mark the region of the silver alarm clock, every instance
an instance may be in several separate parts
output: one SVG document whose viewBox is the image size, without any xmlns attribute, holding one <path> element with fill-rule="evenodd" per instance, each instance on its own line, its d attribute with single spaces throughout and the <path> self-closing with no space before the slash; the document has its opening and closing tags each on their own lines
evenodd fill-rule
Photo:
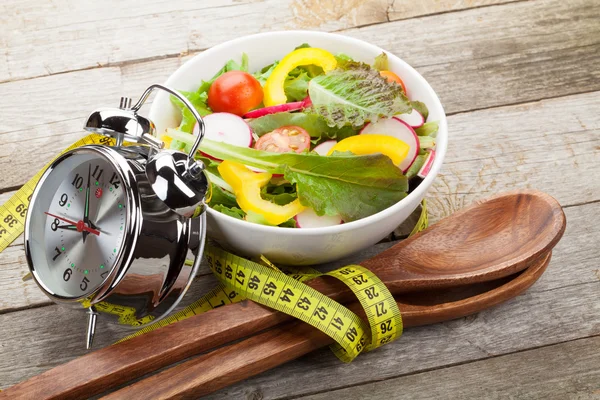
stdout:
<svg viewBox="0 0 600 400">
<path fill-rule="evenodd" d="M 130 99 L 122 98 L 120 107 L 96 110 L 90 115 L 84 127 L 88 131 L 114 138 L 117 144 L 109 146 L 112 140 L 106 139 L 105 144 L 84 146 L 69 151 L 57 158 L 43 174 L 32 195 L 25 225 L 25 252 L 32 276 L 42 291 L 56 303 L 87 311 L 89 315 L 87 347 L 92 345 L 98 313 L 94 305 L 103 302 L 123 310 L 130 310 L 134 319 L 154 322 L 168 314 L 181 300 L 198 270 L 202 256 L 206 230 L 205 203 L 210 187 L 204 171 L 204 165 L 193 157 L 204 135 L 204 123 L 194 108 L 180 93 L 160 85 L 151 85 L 132 108 Z M 198 119 L 199 134 L 189 154 L 163 149 L 164 144 L 154 137 L 154 124 L 137 113 L 153 89 L 162 89 L 179 98 Z M 193 260 L 190 267 L 185 260 Z"/>
</svg>

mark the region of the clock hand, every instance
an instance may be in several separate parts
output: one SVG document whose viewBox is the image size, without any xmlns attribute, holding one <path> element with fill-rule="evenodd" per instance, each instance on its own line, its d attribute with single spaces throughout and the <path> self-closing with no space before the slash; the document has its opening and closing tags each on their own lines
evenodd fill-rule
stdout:
<svg viewBox="0 0 600 400">
<path fill-rule="evenodd" d="M 43 213 L 47 215 L 76 226 L 78 232 L 86 231 L 87 232 L 92 233 L 96 235 L 100 235 L 100 231 L 97 230 L 90 227 L 86 226 L 83 220 L 81 220 L 77 222 L 67 219 L 63 217 L 46 212 Z"/>
<path fill-rule="evenodd" d="M 60 229 L 73 230 L 77 230 L 77 226 L 75 225 L 60 225 L 56 228 Z"/>
<path fill-rule="evenodd" d="M 86 192 L 85 203 L 83 222 L 86 224 L 89 224 L 89 204 L 90 186 L 91 164 L 91 162 L 88 166 L 88 176 Z M 85 243 L 88 233 L 89 232 L 83 231 L 83 242 Z"/>
</svg>

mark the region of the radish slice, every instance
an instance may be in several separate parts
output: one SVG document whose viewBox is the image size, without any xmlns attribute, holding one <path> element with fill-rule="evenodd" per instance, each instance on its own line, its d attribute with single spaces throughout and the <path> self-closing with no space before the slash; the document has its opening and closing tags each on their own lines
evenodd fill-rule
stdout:
<svg viewBox="0 0 600 400">
<path fill-rule="evenodd" d="M 399 165 L 403 172 L 407 171 L 417 157 L 420 145 L 418 136 L 410 125 L 396 117 L 380 119 L 376 122 L 367 124 L 361 131 L 360 134 L 379 134 L 392 136 L 405 142 L 410 148 L 406 158 Z"/>
<path fill-rule="evenodd" d="M 396 116 L 395 118 L 397 118 L 405 122 L 411 126 L 414 129 L 421 127 L 425 122 L 425 120 L 422 114 L 420 114 L 417 110 L 413 108 L 411 113 L 409 114 L 401 114 Z"/>
<path fill-rule="evenodd" d="M 417 174 L 418 177 L 424 178 L 427 176 L 430 171 L 435 159 L 435 150 L 431 150 L 425 162 L 420 170 Z"/>
<path fill-rule="evenodd" d="M 282 112 L 287 112 L 296 111 L 305 108 L 309 107 L 313 104 L 308 96 L 302 101 L 294 102 L 262 108 L 250 111 L 242 116 L 245 118 L 258 118 L 267 115 Z"/>
<path fill-rule="evenodd" d="M 298 228 L 316 228 L 339 225 L 343 223 L 343 222 L 340 216 L 318 216 L 312 208 L 307 208 L 307 209 L 298 214 L 294 218 Z"/>
<path fill-rule="evenodd" d="M 229 113 L 215 113 L 207 115 L 203 119 L 205 126 L 205 138 L 218 142 L 222 142 L 241 147 L 251 147 L 253 138 L 250 126 L 239 116 Z M 193 134 L 198 136 L 199 128 L 197 123 L 194 127 Z M 221 161 L 205 153 L 201 153 L 205 156 L 218 161 Z"/>
<path fill-rule="evenodd" d="M 323 142 L 315 147 L 313 151 L 322 156 L 326 156 L 331 148 L 336 144 L 337 144 L 337 140 L 330 140 Z"/>
<path fill-rule="evenodd" d="M 244 118 L 257 118 L 271 114 L 282 112 L 289 112 L 299 110 L 303 108 L 304 103 L 302 101 L 296 102 L 289 103 L 257 109 L 249 112 L 243 115 Z"/>
<path fill-rule="evenodd" d="M 239 116 L 229 113 L 222 112 L 210 114 L 202 118 L 205 124 L 205 137 L 213 141 L 222 142 L 242 147 L 252 147 L 252 131 L 249 125 Z M 193 134 L 198 135 L 199 130 L 198 123 L 194 127 Z"/>
</svg>

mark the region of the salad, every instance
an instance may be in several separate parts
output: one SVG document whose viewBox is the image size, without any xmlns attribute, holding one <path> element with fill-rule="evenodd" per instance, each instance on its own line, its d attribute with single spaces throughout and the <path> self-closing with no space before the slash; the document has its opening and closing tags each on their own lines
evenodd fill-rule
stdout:
<svg viewBox="0 0 600 400">
<path fill-rule="evenodd" d="M 344 54 L 335 54 L 303 44 L 282 58 L 256 71 L 248 71 L 248 55 L 242 54 L 240 63 L 230 59 L 209 81 L 201 81 L 196 92 L 181 92 L 204 118 L 205 136 L 196 157 L 205 163 L 212 190 L 208 204 L 214 210 L 235 218 L 266 225 L 294 228 L 309 228 L 330 226 L 360 219 L 377 213 L 401 200 L 423 180 L 433 164 L 438 123 L 428 120 L 428 108 L 416 99 L 409 99 L 402 78 L 389 70 L 387 55 L 383 53 L 375 58 L 372 65 L 354 60 Z M 181 112 L 181 124 L 176 128 L 167 129 L 161 137 L 168 148 L 187 151 L 193 143 L 199 129 L 191 112 L 176 97 L 170 99 Z"/>
</svg>

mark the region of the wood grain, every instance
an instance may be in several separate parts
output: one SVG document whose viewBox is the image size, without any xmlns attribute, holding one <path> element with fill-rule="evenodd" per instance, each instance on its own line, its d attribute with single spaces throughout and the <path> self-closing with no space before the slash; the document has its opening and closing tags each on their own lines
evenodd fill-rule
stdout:
<svg viewBox="0 0 600 400">
<path fill-rule="evenodd" d="M 324 2 L 309 0 L 226 0 L 180 1 L 176 2 L 160 1 L 139 2 L 114 0 L 97 3 L 58 0 L 41 4 L 35 1 L 6 0 L 0 6 L 0 23 L 3 27 L 2 44 L 4 56 L 0 58 L 0 82 L 36 77 L 130 62 L 137 60 L 171 57 L 205 49 L 219 43 L 245 35 L 267 31 L 287 29 L 318 29 L 326 31 L 335 31 L 363 25 L 387 22 L 388 0 L 339 0 Z M 31 53 L 45 55 L 33 63 Z"/>
<path fill-rule="evenodd" d="M 504 399 L 543 399 L 552 400 L 575 399 L 594 399 L 600 397 L 600 352 L 589 350 L 600 348 L 600 337 L 596 336 L 554 345 L 452 367 L 382 381 L 301 398 L 308 400 L 327 400 L 333 398 L 352 400 L 404 399 L 425 400 L 437 398 Z"/>
<path fill-rule="evenodd" d="M 264 333 L 222 348 L 175 366 L 108 395 L 102 399 L 140 398 L 166 399 L 179 398 L 193 398 L 206 395 L 237 382 L 283 364 L 326 345 L 335 343 L 325 333 L 297 322 L 277 327 Z M 501 303 L 516 296 L 533 284 L 545 270 L 550 260 L 550 254 L 547 254 L 517 277 L 510 279 L 503 279 L 496 286 L 490 283 L 471 285 L 464 290 L 456 289 L 457 294 L 466 291 L 475 290 L 478 294 L 458 296 L 460 299 L 448 300 L 446 292 L 433 291 L 403 295 L 397 303 L 403 314 L 402 319 L 405 327 L 409 327 L 452 319 L 472 314 Z M 34 378 L 22 392 L 18 391 L 19 385 L 5 393 L 8 395 L 29 394 L 39 397 L 45 385 Z M 360 312 L 362 307 L 356 302 L 348 307 L 366 320 L 365 314 Z M 493 286 L 493 288 L 477 290 L 480 286 Z"/>
<path fill-rule="evenodd" d="M 595 92 L 526 104 L 455 115 L 449 118 L 450 136 L 447 156 L 441 172 L 430 191 L 432 213 L 436 219 L 450 214 L 476 199 L 511 188 L 533 188 L 545 191 L 554 196 L 565 206 L 600 200 L 600 175 L 592 172 L 597 168 L 600 158 L 600 121 L 596 116 L 594 110 L 600 109 L 600 92 Z"/>
<path fill-rule="evenodd" d="M 388 11 L 388 17 L 390 21 L 406 19 L 434 14 L 450 12 L 479 7 L 495 5 L 514 2 L 520 0 L 426 0 L 414 1 L 394 0 Z"/>
<path fill-rule="evenodd" d="M 418 69 L 437 91 L 447 112 L 453 113 L 596 90 L 600 90 L 600 58 L 594 56 L 600 50 L 596 38 L 600 37 L 600 27 L 596 22 L 600 14 L 600 4 L 589 0 L 564 1 L 554 0 L 541 0 L 465 11 L 366 27 L 344 33 L 379 45 L 402 57 Z M 6 172 L 0 175 L 0 188 L 19 186 L 55 154 L 81 136 L 81 126 L 86 116 L 96 107 L 116 104 L 121 95 L 135 96 L 152 82 L 161 82 L 181 64 L 182 58 L 169 58 L 129 65 L 87 70 L 16 82 L 0 83 L 0 169 Z M 18 157 L 19 144 L 25 142 L 36 156 L 33 160 Z M 415 43 L 414 37 L 419 37 L 421 42 Z"/>
</svg>

